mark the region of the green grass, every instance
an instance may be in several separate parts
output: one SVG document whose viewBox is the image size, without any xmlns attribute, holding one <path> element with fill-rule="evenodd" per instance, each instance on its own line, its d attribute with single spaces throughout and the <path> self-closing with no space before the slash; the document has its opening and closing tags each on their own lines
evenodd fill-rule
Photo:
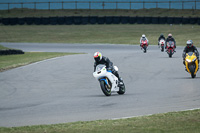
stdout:
<svg viewBox="0 0 200 133">
<path fill-rule="evenodd" d="M 193 111 L 171 112 L 172 113 L 158 114 L 149 116 L 145 116 L 125 119 L 115 120 L 103 120 L 84 122 L 78 122 L 62 124 L 48 125 L 31 126 L 19 127 L 6 128 L 2 127 L 0 129 L 0 133 L 78 133 L 117 133 L 170 133 L 199 133 L 200 131 L 200 110 L 193 110 Z"/>
<path fill-rule="evenodd" d="M 0 56 L 0 72 L 10 69 L 26 65 L 36 62 L 51 58 L 62 56 L 74 54 L 76 53 L 57 53 L 45 52 L 47 53 L 41 52 L 26 52 L 25 54 L 13 55 L 4 55 Z M 1 49 L 1 45 L 0 47 Z"/>
<path fill-rule="evenodd" d="M 150 44 L 157 44 L 157 39 L 162 32 L 166 37 L 170 33 L 172 33 L 174 38 L 176 39 L 177 45 L 181 46 L 185 45 L 187 40 L 192 39 L 196 46 L 200 46 L 199 43 L 200 25 L 171 25 L 164 24 L 166 25 L 140 24 L 118 24 L 112 25 L 45 25 L 38 25 L 40 26 L 34 25 L 30 26 L 26 25 L 6 26 L 1 25 L 0 28 L 3 34 L 0 34 L 0 38 L 1 42 L 27 42 L 50 43 L 100 43 L 123 44 L 138 44 L 140 38 L 142 34 L 146 34 L 146 35 L 150 42 Z"/>
<path fill-rule="evenodd" d="M 13 9 L 9 12 L 6 10 L 0 10 L 0 17 L 41 17 L 60 16 L 150 16 L 159 17 L 157 16 L 163 17 L 167 16 L 172 17 L 187 17 L 191 16 L 192 17 L 196 17 L 200 16 L 200 10 L 184 9 L 185 10 L 177 9 L 159 9 L 154 8 L 156 9 L 147 9 L 129 10 L 125 10 L 121 9 L 117 10 L 108 9 L 102 10 L 101 9 L 95 10 L 96 9 L 90 10 L 86 9 L 74 10 L 69 9 L 61 10 L 38 10 L 34 11 L 33 9 L 23 9 L 23 11 L 20 9 Z"/>
</svg>

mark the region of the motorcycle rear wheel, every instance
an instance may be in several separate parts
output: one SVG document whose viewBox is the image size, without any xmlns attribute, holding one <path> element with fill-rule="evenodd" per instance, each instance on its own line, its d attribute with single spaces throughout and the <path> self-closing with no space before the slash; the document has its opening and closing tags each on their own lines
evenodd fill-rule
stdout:
<svg viewBox="0 0 200 133">
<path fill-rule="evenodd" d="M 120 96 L 121 95 L 125 93 L 125 85 L 123 85 L 119 87 L 119 91 L 117 92 Z"/>
<path fill-rule="evenodd" d="M 111 94 L 111 89 L 109 89 L 105 82 L 102 80 L 101 82 L 100 80 L 100 85 L 103 92 L 106 96 L 110 96 Z"/>
</svg>

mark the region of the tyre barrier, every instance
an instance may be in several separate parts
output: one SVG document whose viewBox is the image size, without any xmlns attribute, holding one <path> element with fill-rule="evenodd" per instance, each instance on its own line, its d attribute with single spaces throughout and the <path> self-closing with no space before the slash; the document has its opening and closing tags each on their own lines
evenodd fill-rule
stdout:
<svg viewBox="0 0 200 133">
<path fill-rule="evenodd" d="M 152 22 L 152 17 L 145 17 L 144 20 L 144 24 L 151 24 Z"/>
<path fill-rule="evenodd" d="M 9 50 L 0 50 L 0 55 L 8 55 L 19 54 L 23 54 L 25 53 L 21 50 L 7 49 Z"/>
<path fill-rule="evenodd" d="M 76 24 L 74 25 L 98 24 L 136 24 L 134 23 L 141 24 L 199 24 L 200 26 L 200 17 L 155 17 L 148 17 L 134 16 L 128 17 L 130 16 L 105 16 L 101 17 L 95 16 L 70 16 L 66 17 L 38 17 L 40 18 L 35 17 L 16 18 L 0 18 L 0 24 L 7 25 L 25 25 L 23 24 L 32 25 L 32 24 L 39 25 L 65 25 L 69 25 Z"/>
<path fill-rule="evenodd" d="M 111 16 L 106 16 L 105 19 L 105 24 L 113 24 L 113 17 Z"/>
<path fill-rule="evenodd" d="M 130 17 L 129 20 L 130 25 L 131 24 L 135 24 L 137 20 L 137 17 Z"/>
<path fill-rule="evenodd" d="M 144 17 L 136 17 L 136 23 L 139 24 L 143 24 L 144 22 Z"/>
<path fill-rule="evenodd" d="M 174 17 L 168 17 L 167 20 L 167 24 L 173 24 L 174 22 Z"/>
<path fill-rule="evenodd" d="M 18 21 L 19 26 L 20 25 L 24 25 L 25 23 L 26 18 L 19 18 Z"/>
<path fill-rule="evenodd" d="M 121 19 L 121 24 L 128 24 L 130 19 L 130 17 L 126 16 L 122 16 Z"/>
<path fill-rule="evenodd" d="M 89 24 L 89 17 L 82 17 L 81 20 L 83 25 L 85 25 Z"/>
<path fill-rule="evenodd" d="M 50 17 L 49 19 L 49 23 L 52 25 L 57 25 L 58 23 L 58 18 L 56 17 Z"/>
<path fill-rule="evenodd" d="M 90 16 L 89 19 L 89 23 L 92 24 L 96 24 L 97 22 L 97 18 L 99 17 L 95 16 Z"/>
<path fill-rule="evenodd" d="M 57 24 L 62 25 L 66 24 L 65 23 L 65 17 L 58 17 L 57 20 Z"/>
<path fill-rule="evenodd" d="M 184 18 L 183 16 L 182 20 L 182 24 L 189 24 L 189 18 Z"/>
<path fill-rule="evenodd" d="M 74 21 L 75 26 L 76 25 L 80 25 L 82 22 L 81 23 L 82 17 L 83 16 L 75 16 L 74 18 L 73 16 L 73 21 L 72 22 Z M 69 17 L 69 19 L 70 19 L 70 18 Z M 72 23 L 72 24 L 73 24 L 74 23 Z"/>
<path fill-rule="evenodd" d="M 98 17 L 97 23 L 100 24 L 104 24 L 105 22 L 105 17 Z"/>
<path fill-rule="evenodd" d="M 74 18 L 72 17 L 66 17 L 65 20 L 65 24 L 69 25 L 76 24 L 74 22 Z"/>
<path fill-rule="evenodd" d="M 152 24 L 159 24 L 159 17 L 152 17 Z"/>
<path fill-rule="evenodd" d="M 168 17 L 159 17 L 159 24 L 166 24 L 167 18 Z"/>
<path fill-rule="evenodd" d="M 116 16 L 114 16 L 113 19 L 113 24 L 120 24 L 121 20 L 120 17 Z"/>
</svg>

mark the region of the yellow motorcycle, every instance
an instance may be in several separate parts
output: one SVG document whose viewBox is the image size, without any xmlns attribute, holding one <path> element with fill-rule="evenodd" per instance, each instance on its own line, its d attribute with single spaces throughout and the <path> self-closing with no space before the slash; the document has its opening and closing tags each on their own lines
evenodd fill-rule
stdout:
<svg viewBox="0 0 200 133">
<path fill-rule="evenodd" d="M 185 63 L 185 64 L 187 72 L 189 72 L 190 73 L 192 78 L 195 78 L 196 76 L 197 70 L 198 72 L 198 66 L 199 68 L 198 64 L 198 60 L 196 54 L 193 52 L 188 52 L 187 54 L 186 52 Z"/>
</svg>

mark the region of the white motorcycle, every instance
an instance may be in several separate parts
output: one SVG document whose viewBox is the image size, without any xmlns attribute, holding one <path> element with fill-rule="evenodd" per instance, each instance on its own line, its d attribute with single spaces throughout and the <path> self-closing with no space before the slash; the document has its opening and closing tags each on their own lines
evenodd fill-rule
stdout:
<svg viewBox="0 0 200 133">
<path fill-rule="evenodd" d="M 163 39 L 162 38 L 159 42 L 159 46 L 161 50 L 161 52 L 164 52 L 165 40 Z"/>
<path fill-rule="evenodd" d="M 123 82 L 123 85 L 119 85 L 118 78 L 113 74 L 112 73 L 112 72 L 107 70 L 105 65 L 101 64 L 100 64 L 96 66 L 96 69 L 94 73 L 93 74 L 93 75 L 100 83 L 101 88 L 103 92 L 106 96 L 110 96 L 112 92 L 117 92 L 119 94 L 124 94 L 125 92 L 125 86 Z M 115 65 L 114 68 L 117 72 L 118 70 L 118 69 Z"/>
</svg>

